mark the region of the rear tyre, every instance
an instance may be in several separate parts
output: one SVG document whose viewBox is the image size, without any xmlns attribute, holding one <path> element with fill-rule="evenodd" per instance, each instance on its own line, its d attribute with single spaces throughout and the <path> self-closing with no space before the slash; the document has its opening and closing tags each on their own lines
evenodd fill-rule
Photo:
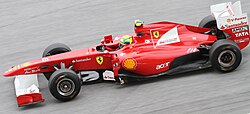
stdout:
<svg viewBox="0 0 250 114">
<path fill-rule="evenodd" d="M 242 55 L 240 50 L 237 44 L 234 42 L 230 40 L 228 40 L 222 39 L 224 40 L 219 40 L 214 43 L 211 48 L 209 52 L 209 55 L 210 61 L 214 69 L 215 69 L 222 72 L 230 72 L 236 69 L 240 64 L 242 59 Z"/>
<path fill-rule="evenodd" d="M 60 43 L 56 43 L 54 44 L 53 44 L 47 47 L 44 51 L 42 55 L 42 57 L 45 57 L 58 54 L 68 52 L 72 51 L 71 50 L 67 45 Z M 49 80 L 50 77 L 52 73 L 50 72 L 46 73 L 43 73 L 47 80 Z"/>
<path fill-rule="evenodd" d="M 81 87 L 81 82 L 78 76 L 74 71 L 67 69 L 59 69 L 52 74 L 50 79 L 49 80 L 49 89 L 52 95 L 57 99 L 61 101 L 69 101 L 73 99 L 79 94 Z"/>
<path fill-rule="evenodd" d="M 206 28 L 210 28 L 212 31 L 211 30 L 212 34 L 213 34 L 217 36 L 217 39 L 226 39 L 226 37 L 223 31 L 222 31 L 218 29 L 216 20 L 214 16 L 210 15 L 206 17 L 201 20 L 199 24 L 199 27 Z"/>
</svg>

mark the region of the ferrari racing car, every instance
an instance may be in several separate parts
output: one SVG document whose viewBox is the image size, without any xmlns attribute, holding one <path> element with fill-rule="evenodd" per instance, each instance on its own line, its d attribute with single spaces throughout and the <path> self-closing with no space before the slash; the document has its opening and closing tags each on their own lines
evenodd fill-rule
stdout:
<svg viewBox="0 0 250 114">
<path fill-rule="evenodd" d="M 82 82 L 98 81 L 107 80 L 112 80 L 122 84 L 126 83 L 128 78 L 148 78 L 174 74 L 203 69 L 211 67 L 222 72 L 230 72 L 234 70 L 240 65 L 242 57 L 241 50 L 245 48 L 249 43 L 249 27 L 246 13 L 242 14 L 240 1 L 233 3 L 224 3 L 211 6 L 212 15 L 205 17 L 200 23 L 198 27 L 171 22 L 159 22 L 147 24 L 140 20 L 136 20 L 133 34 L 115 36 L 109 35 L 105 36 L 98 45 L 80 50 L 71 50 L 67 45 L 59 43 L 53 44 L 47 47 L 44 51 L 41 58 L 36 59 L 11 68 L 3 74 L 5 77 L 16 76 L 14 81 L 18 106 L 22 106 L 45 101 L 44 100 L 38 86 L 37 74 L 43 74 L 49 82 L 49 89 L 52 95 L 57 99 L 61 101 L 68 101 L 74 99 L 80 91 Z"/>
</svg>

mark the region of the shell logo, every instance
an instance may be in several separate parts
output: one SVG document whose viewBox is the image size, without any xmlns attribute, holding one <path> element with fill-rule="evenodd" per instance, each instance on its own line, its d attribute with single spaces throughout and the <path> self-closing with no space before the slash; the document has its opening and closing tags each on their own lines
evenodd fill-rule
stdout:
<svg viewBox="0 0 250 114">
<path fill-rule="evenodd" d="M 125 59 L 123 63 L 123 67 L 127 69 L 135 69 L 135 68 L 137 64 L 135 60 L 131 58 L 126 58 L 128 59 Z"/>
</svg>

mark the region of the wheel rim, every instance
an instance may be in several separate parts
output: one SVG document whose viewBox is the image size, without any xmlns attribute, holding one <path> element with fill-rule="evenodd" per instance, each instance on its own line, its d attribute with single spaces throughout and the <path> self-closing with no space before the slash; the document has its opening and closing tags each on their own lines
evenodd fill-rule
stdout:
<svg viewBox="0 0 250 114">
<path fill-rule="evenodd" d="M 67 96 L 71 95 L 74 91 L 75 89 L 75 85 L 73 81 L 71 79 L 67 78 L 64 78 L 60 80 L 59 81 L 57 84 L 57 90 L 59 93 L 60 94 L 63 96 Z"/>
<path fill-rule="evenodd" d="M 234 52 L 230 50 L 225 50 L 223 51 L 219 54 L 218 59 L 219 64 L 223 67 L 230 67 L 234 64 L 236 60 L 236 56 Z"/>
</svg>

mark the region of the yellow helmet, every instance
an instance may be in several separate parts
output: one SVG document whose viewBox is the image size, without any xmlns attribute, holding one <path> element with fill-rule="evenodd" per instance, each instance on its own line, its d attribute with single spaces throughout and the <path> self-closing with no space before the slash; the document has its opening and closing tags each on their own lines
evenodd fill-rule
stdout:
<svg viewBox="0 0 250 114">
<path fill-rule="evenodd" d="M 144 22 L 140 20 L 136 20 L 134 21 L 135 27 L 139 27 L 144 25 L 143 24 Z"/>
</svg>

